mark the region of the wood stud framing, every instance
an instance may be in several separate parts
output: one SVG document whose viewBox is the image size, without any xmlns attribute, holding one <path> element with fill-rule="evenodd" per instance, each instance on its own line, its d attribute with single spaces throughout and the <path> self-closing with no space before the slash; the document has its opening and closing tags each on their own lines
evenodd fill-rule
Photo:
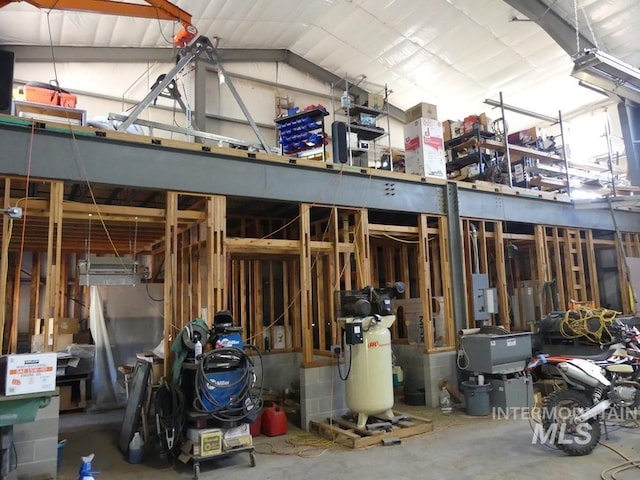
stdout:
<svg viewBox="0 0 640 480">
<path fill-rule="evenodd" d="M 130 222 L 133 217 L 147 224 L 156 224 L 160 234 L 143 242 L 136 253 L 150 253 L 153 275 L 164 272 L 164 324 L 166 353 L 179 330 L 189 321 L 204 314 L 210 323 L 216 311 L 230 308 L 246 339 L 264 350 L 266 337 L 272 350 L 276 346 L 275 328 L 285 328 L 284 351 L 301 350 L 304 365 L 315 364 L 317 356 L 341 339 L 334 317 L 334 292 L 401 280 L 406 284 L 405 298 L 420 298 L 422 303 L 426 353 L 455 348 L 451 272 L 446 217 L 416 214 L 414 225 L 393 225 L 370 221 L 369 210 L 301 204 L 295 219 L 241 218 L 236 236 L 228 236 L 227 197 L 212 195 L 195 195 L 167 192 L 166 210 L 104 205 L 99 207 L 104 222 Z M 571 300 L 600 305 L 595 251 L 599 248 L 614 248 L 614 241 L 595 237 L 593 231 L 540 225 L 531 226 L 529 233 L 512 233 L 504 222 L 463 218 L 466 283 L 469 296 L 474 255 L 469 233 L 472 222 L 477 229 L 479 271 L 490 275 L 492 285 L 498 289 L 499 313 L 492 322 L 511 329 L 510 296 L 518 281 L 531 280 L 535 286 L 536 315 L 546 314 L 550 309 L 541 303 L 541 286 L 555 278 L 562 308 Z M 80 286 L 74 273 L 78 244 L 71 250 L 64 246 L 69 230 L 79 232 L 78 222 L 86 222 L 90 212 L 96 221 L 96 207 L 64 201 L 64 184 L 50 181 L 49 200 L 30 200 L 30 217 L 48 221 L 40 251 L 30 252 L 32 268 L 29 318 L 58 318 L 69 315 L 79 317 L 88 312 L 87 289 Z M 21 267 L 9 268 L 10 222 L 3 215 L 0 263 L 0 294 L 15 306 Z M 0 310 L 1 335 L 10 334 L 4 341 L 15 352 L 18 308 Z M 622 248 L 627 256 L 640 256 L 640 234 L 623 234 Z M 442 295 L 445 330 L 436 337 L 432 299 Z M 524 259 L 509 266 L 508 245 L 515 243 Z M 14 204 L 10 178 L 4 179 L 4 205 Z M 396 324 L 393 329 L 393 340 L 402 340 L 407 331 Z M 197 198 L 188 209 L 180 207 L 183 196 Z M 629 312 L 630 300 L 622 294 L 623 308 Z M 36 322 L 29 321 L 30 335 L 35 332 Z M 40 288 L 40 276 L 45 276 L 44 291 Z M 108 249 L 106 243 L 98 243 L 98 249 Z M 625 267 L 619 255 L 619 271 Z M 13 283 L 7 288 L 11 269 Z M 85 303 L 84 308 L 68 298 Z M 527 328 L 522 322 L 512 327 Z M 45 336 L 50 324 L 45 322 Z"/>
<path fill-rule="evenodd" d="M 307 204 L 300 204 L 300 251 L 299 255 L 300 273 L 300 297 L 302 336 L 303 364 L 310 364 L 313 360 L 313 330 L 312 323 L 313 321 L 311 309 L 312 303 L 311 296 L 312 292 L 311 288 L 312 280 L 311 276 L 312 264 L 310 241 L 310 206 Z"/>
<path fill-rule="evenodd" d="M 7 300 L 7 285 L 9 262 L 9 244 L 10 240 L 9 236 L 10 228 L 12 221 L 7 215 L 2 215 L 2 239 L 0 259 L 0 299 L 3 299 L 3 304 L 0 310 L 0 349 L 5 350 L 4 343 L 6 320 L 6 314 L 8 309 Z M 4 192 L 3 209 L 10 205 L 10 201 L 11 179 L 5 177 L 4 182 Z"/>
<path fill-rule="evenodd" d="M 177 287 L 178 245 L 177 240 L 178 234 L 176 220 L 178 205 L 178 194 L 174 192 L 168 192 L 167 197 L 166 220 L 165 227 L 164 270 L 164 326 L 163 330 L 164 334 L 163 338 L 165 359 L 164 366 L 164 376 L 169 378 L 169 371 L 171 362 L 165 360 L 170 358 L 170 352 L 171 342 L 175 339 L 178 332 L 177 326 L 174 322 L 176 321 L 176 304 L 175 299 L 177 296 L 175 288 Z"/>
</svg>

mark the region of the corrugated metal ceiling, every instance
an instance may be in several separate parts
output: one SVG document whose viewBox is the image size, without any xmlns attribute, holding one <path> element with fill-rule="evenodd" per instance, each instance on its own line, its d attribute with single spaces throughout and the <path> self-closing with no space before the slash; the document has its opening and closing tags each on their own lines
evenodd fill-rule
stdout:
<svg viewBox="0 0 640 480">
<path fill-rule="evenodd" d="M 296 0 L 182 0 L 175 3 L 191 13 L 201 34 L 219 37 L 221 48 L 279 48 L 288 49 L 334 73 L 352 78 L 366 77 L 363 87 L 374 91 L 386 82 L 393 91 L 390 101 L 403 109 L 422 101 L 438 104 L 441 118 L 456 118 L 489 108 L 481 104 L 484 98 L 496 98 L 502 90 L 508 103 L 553 115 L 560 109 L 568 111 L 603 98 L 581 87 L 569 75 L 572 64 L 570 57 L 533 21 L 511 21 L 521 15 L 501 0 L 310 0 L 303 2 Z M 53 45 L 112 46 L 165 46 L 177 26 L 169 22 L 84 13 L 54 11 L 49 15 Z M 633 0 L 578 0 L 580 33 L 591 39 L 584 11 L 602 49 L 635 64 L 640 63 L 640 2 Z M 0 10 L 0 44 L 49 45 L 49 31 L 46 14 L 27 4 L 13 4 Z M 574 0 L 546 0 L 570 25 L 574 24 Z"/>
</svg>

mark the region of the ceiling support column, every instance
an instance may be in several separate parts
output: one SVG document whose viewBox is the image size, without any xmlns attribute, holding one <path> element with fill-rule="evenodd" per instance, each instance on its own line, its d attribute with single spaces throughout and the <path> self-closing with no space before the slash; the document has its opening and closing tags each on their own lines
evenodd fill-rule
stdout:
<svg viewBox="0 0 640 480">
<path fill-rule="evenodd" d="M 631 184 L 636 186 L 640 186 L 640 106 L 627 102 L 620 102 L 618 105 L 618 110 L 625 147 L 627 160 L 627 177 Z"/>
</svg>

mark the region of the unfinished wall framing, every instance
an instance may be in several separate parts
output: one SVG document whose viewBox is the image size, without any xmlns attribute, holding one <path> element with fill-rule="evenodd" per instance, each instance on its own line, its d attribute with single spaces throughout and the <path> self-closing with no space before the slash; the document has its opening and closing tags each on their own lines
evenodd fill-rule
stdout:
<svg viewBox="0 0 640 480">
<path fill-rule="evenodd" d="M 173 337 L 193 318 L 202 317 L 210 321 L 217 310 L 230 309 L 248 341 L 271 353 L 301 352 L 302 365 L 309 367 L 330 363 L 330 346 L 341 342 L 341 333 L 335 321 L 334 292 L 403 281 L 407 288 L 392 333 L 394 343 L 409 343 L 420 322 L 425 354 L 450 351 L 456 348 L 448 227 L 446 216 L 277 201 L 258 202 L 245 198 L 177 192 L 144 191 L 99 185 L 87 190 L 77 183 L 6 177 L 2 193 L 6 205 L 20 204 L 26 213 L 23 219 L 10 221 L 3 216 L 0 267 L 0 286 L 7 298 L 3 312 L 4 351 L 15 351 L 20 316 L 29 316 L 29 335 L 41 327 L 34 319 L 88 315 L 87 289 L 79 285 L 75 264 L 88 252 L 109 255 L 130 253 L 146 259 L 152 281 L 164 283 L 164 332 L 167 352 Z M 498 291 L 499 311 L 491 323 L 518 330 L 529 330 L 532 321 L 554 309 L 550 285 L 557 285 L 557 304 L 562 307 L 577 303 L 602 304 L 629 312 L 631 303 L 621 289 L 613 295 L 598 283 L 605 273 L 623 279 L 623 261 L 617 253 L 614 232 L 463 217 L 464 276 L 469 300 L 472 272 L 486 273 Z M 624 254 L 634 256 L 640 255 L 640 234 L 622 233 Z M 29 308 L 20 312 L 16 293 L 22 286 L 30 292 Z M 31 277 L 24 278 L 19 269 L 28 264 Z M 615 268 L 603 261 L 614 252 Z M 468 326 L 475 324 L 468 314 Z"/>
<path fill-rule="evenodd" d="M 605 302 L 608 307 L 629 313 L 629 308 L 619 294 L 614 304 L 604 301 L 599 286 L 599 279 L 603 271 L 599 267 L 598 252 L 617 248 L 613 232 L 587 229 L 581 229 L 475 219 L 464 219 L 463 223 L 468 311 L 473 312 L 471 279 L 472 273 L 483 273 L 489 275 L 490 286 L 498 289 L 499 313 L 492 316 L 490 323 L 517 330 L 530 330 L 535 320 L 554 310 L 561 310 L 587 304 L 598 309 Z M 614 273 L 622 280 L 622 269 L 616 268 Z M 470 315 L 468 327 L 475 326 Z M 633 239 L 629 238 L 628 245 L 634 245 Z"/>
</svg>

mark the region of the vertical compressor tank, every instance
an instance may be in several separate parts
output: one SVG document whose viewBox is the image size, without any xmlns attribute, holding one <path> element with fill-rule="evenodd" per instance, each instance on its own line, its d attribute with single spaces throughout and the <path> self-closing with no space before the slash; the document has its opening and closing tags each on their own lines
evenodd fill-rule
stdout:
<svg viewBox="0 0 640 480">
<path fill-rule="evenodd" d="M 335 292 L 336 318 L 344 333 L 345 347 L 345 356 L 348 360 L 348 372 L 346 376 L 346 403 L 352 412 L 358 415 L 357 425 L 360 429 L 365 427 L 369 416 L 393 419 L 394 415 L 392 409 L 394 403 L 393 390 L 393 365 L 390 328 L 396 320 L 391 303 L 392 298 L 404 293 L 405 287 L 401 281 L 383 288 L 366 287 L 360 290 Z"/>
<path fill-rule="evenodd" d="M 369 416 L 383 417 L 391 419 L 394 415 L 392 410 L 394 403 L 392 363 L 391 336 L 389 329 L 395 320 L 395 315 L 388 315 L 383 317 L 347 318 L 338 319 L 342 327 L 350 328 L 346 324 L 361 323 L 362 335 L 362 343 L 349 344 L 351 361 L 350 371 L 346 381 L 346 399 L 347 405 L 351 411 L 358 414 L 358 428 L 364 428 Z"/>
</svg>

